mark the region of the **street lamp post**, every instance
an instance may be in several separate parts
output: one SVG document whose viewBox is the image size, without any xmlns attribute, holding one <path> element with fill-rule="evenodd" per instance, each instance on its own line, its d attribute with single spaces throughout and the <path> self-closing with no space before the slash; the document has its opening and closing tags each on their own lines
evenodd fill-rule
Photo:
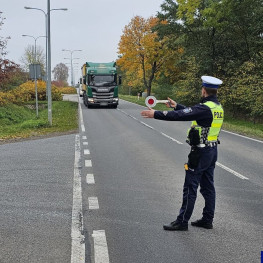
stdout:
<svg viewBox="0 0 263 263">
<path fill-rule="evenodd" d="M 48 119 L 51 126 L 52 124 L 52 107 L 51 88 L 51 62 L 49 63 L 50 58 L 51 60 L 50 43 L 50 11 L 57 10 L 67 11 L 69 9 L 65 8 L 62 8 L 50 9 L 50 0 L 47 0 L 47 12 L 39 8 L 29 7 L 23 7 L 26 9 L 31 9 L 38 10 L 44 13 L 45 17 L 46 38 L 46 89 L 48 100 Z M 50 88 L 50 92 L 49 90 Z"/>
<path fill-rule="evenodd" d="M 74 87 L 76 83 L 75 82 L 75 71 L 80 69 L 78 67 L 79 63 L 72 63 L 73 65 L 73 83 Z M 70 68 L 69 66 L 71 72 L 71 63 L 65 63 L 65 65 L 70 65 Z M 75 59 L 80 59 L 78 58 L 72 58 Z M 68 58 L 63 58 L 66 59 L 70 59 Z"/>
<path fill-rule="evenodd" d="M 75 67 L 73 68 L 74 72 L 74 83 L 76 86 L 76 75 L 78 80 L 78 74 L 79 70 L 78 66 L 77 68 Z M 78 84 L 78 81 L 77 82 Z"/>
<path fill-rule="evenodd" d="M 46 36 L 47 34 L 47 13 L 43 10 L 39 8 L 31 7 L 29 7 L 25 6 L 27 7 L 23 7 L 28 10 L 30 9 L 34 10 L 38 10 L 42 12 L 45 16 L 45 26 Z M 46 64 L 45 68 L 46 74 L 45 79 L 46 77 L 46 94 L 48 93 L 47 86 L 47 76 L 48 54 L 47 50 L 48 42 L 48 38 L 46 38 Z M 57 8 L 56 9 L 52 9 L 49 11 L 59 10 L 66 11 L 69 9 L 65 8 Z"/>
<path fill-rule="evenodd" d="M 74 82 L 74 73 L 72 69 L 73 69 L 73 64 L 76 64 L 72 62 L 74 61 L 72 60 L 79 59 L 81 58 L 72 58 L 72 55 L 71 58 L 65 58 L 63 59 L 67 59 L 71 60 L 71 63 L 68 64 L 70 64 L 71 72 L 71 86 L 73 87 L 75 83 Z"/>
<path fill-rule="evenodd" d="M 46 82 L 46 98 L 47 96 L 48 91 L 47 86 L 47 65 L 48 63 L 47 58 L 48 54 L 47 54 L 48 38 L 46 38 L 46 62 L 45 60 L 46 64 L 45 69 L 46 73 L 45 76 L 46 80 L 45 78 Z M 45 25 L 46 37 L 47 35 L 47 15 L 45 11 L 39 8 L 27 7 L 23 7 L 26 9 L 33 9 L 38 10 L 44 13 L 45 17 Z"/>
<path fill-rule="evenodd" d="M 73 58 L 73 53 L 77 51 L 79 51 L 79 52 L 83 50 L 70 50 L 62 49 L 62 51 L 66 51 L 70 52 L 71 57 L 70 55 L 71 65 L 71 85 L 73 88 L 73 73 L 74 75 L 73 70 L 73 60 L 76 59 L 80 59 L 78 58 Z M 67 59 L 69 58 L 64 58 Z"/>
<path fill-rule="evenodd" d="M 35 42 L 34 51 L 34 73 L 35 85 L 35 89 L 36 105 L 36 115 L 38 118 L 38 99 L 37 82 L 37 72 L 36 65 L 37 61 L 36 57 L 37 59 L 36 50 L 36 43 L 38 38 L 45 37 L 46 39 L 46 36 L 40 36 L 36 37 L 29 35 L 21 35 L 24 37 L 29 37 L 33 38 Z"/>
<path fill-rule="evenodd" d="M 52 105 L 51 81 L 51 42 L 50 25 L 50 0 L 47 0 L 47 28 L 48 44 L 47 48 L 48 52 L 48 68 L 47 81 L 48 99 L 48 119 L 51 126 L 52 124 Z"/>
</svg>

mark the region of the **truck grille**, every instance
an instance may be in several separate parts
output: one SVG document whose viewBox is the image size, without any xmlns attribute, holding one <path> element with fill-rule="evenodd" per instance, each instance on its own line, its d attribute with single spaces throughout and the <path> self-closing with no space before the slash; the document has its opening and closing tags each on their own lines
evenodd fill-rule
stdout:
<svg viewBox="0 0 263 263">
<path fill-rule="evenodd" d="M 102 101 L 111 101 L 113 97 L 114 93 L 115 92 L 94 92 L 93 90 L 93 97 L 95 100 Z"/>
</svg>

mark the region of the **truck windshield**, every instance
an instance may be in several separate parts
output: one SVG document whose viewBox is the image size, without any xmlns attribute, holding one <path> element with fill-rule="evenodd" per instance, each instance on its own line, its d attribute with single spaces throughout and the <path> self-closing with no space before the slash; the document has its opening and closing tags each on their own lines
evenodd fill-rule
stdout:
<svg viewBox="0 0 263 263">
<path fill-rule="evenodd" d="M 91 78 L 90 85 L 95 86 L 109 86 L 116 85 L 116 81 L 115 80 L 114 75 L 93 75 Z"/>
</svg>

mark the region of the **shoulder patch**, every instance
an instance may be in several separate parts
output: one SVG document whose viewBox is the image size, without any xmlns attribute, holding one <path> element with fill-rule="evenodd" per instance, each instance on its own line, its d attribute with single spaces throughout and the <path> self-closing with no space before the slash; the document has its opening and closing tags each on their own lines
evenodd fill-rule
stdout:
<svg viewBox="0 0 263 263">
<path fill-rule="evenodd" d="M 169 111 L 163 111 L 164 116 L 166 116 L 168 112 Z"/>
<path fill-rule="evenodd" d="M 192 112 L 192 110 L 189 106 L 188 108 L 186 108 L 182 111 L 187 114 L 188 113 Z"/>
</svg>

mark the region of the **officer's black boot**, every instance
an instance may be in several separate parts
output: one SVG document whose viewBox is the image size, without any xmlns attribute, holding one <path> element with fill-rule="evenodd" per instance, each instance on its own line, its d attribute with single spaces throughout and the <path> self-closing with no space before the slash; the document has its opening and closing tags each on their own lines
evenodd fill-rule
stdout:
<svg viewBox="0 0 263 263">
<path fill-rule="evenodd" d="M 187 224 L 183 224 L 177 221 L 174 221 L 169 224 L 163 225 L 163 229 L 169 231 L 186 231 L 188 230 L 188 226 Z"/>
<path fill-rule="evenodd" d="M 201 227 L 207 229 L 213 229 L 213 224 L 211 223 L 206 222 L 202 219 L 198 219 L 200 220 L 197 220 L 193 222 L 191 222 L 191 225 L 197 227 Z"/>
</svg>

